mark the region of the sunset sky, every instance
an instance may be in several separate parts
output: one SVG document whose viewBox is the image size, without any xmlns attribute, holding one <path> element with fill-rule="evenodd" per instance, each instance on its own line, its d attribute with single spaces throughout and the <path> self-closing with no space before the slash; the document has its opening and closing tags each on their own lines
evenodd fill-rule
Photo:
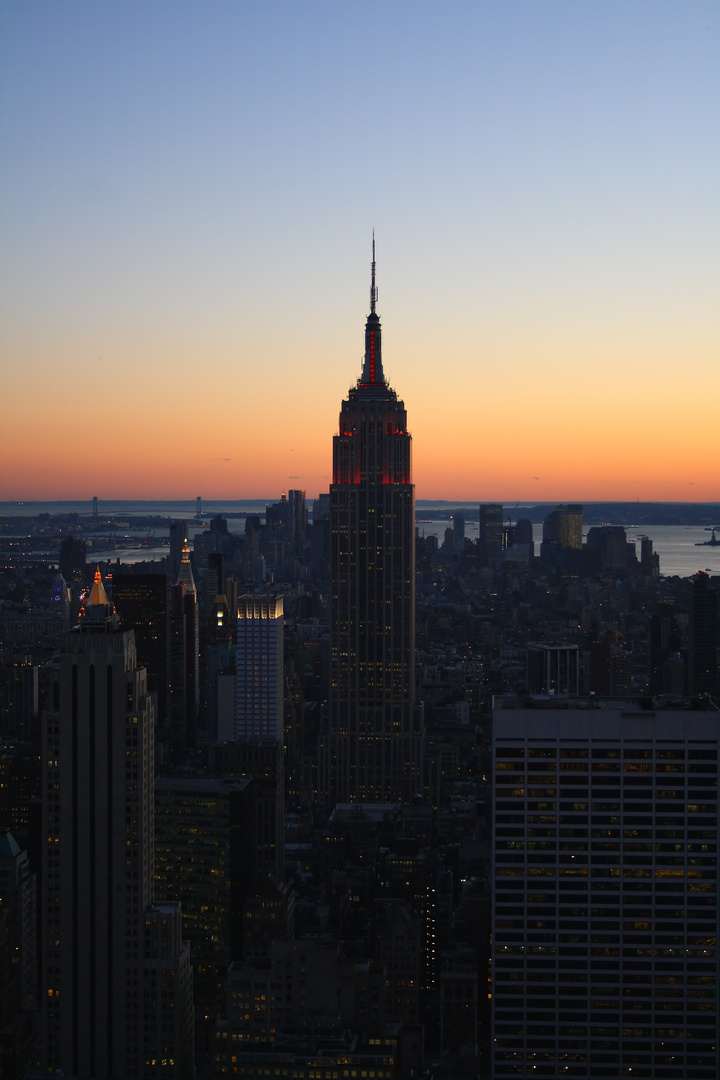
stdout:
<svg viewBox="0 0 720 1080">
<path fill-rule="evenodd" d="M 419 499 L 720 501 L 720 9 L 715 0 L 558 2 L 546 0 L 354 0 L 199 0 L 13 1 L 0 6 L 0 228 L 1 292 L 0 499 L 273 498 L 288 488 L 327 491 L 340 402 L 360 374 L 372 234 L 375 228 L 385 371 L 408 410 Z"/>
</svg>

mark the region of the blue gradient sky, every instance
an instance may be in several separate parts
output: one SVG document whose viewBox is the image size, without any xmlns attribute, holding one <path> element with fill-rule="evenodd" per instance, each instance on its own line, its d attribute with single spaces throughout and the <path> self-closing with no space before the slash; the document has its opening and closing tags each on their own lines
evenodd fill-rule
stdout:
<svg viewBox="0 0 720 1080">
<path fill-rule="evenodd" d="M 312 495 L 327 488 L 340 401 L 360 371 L 372 227 L 376 229 L 386 372 L 408 407 L 418 497 L 482 499 L 720 499 L 718 258 L 720 12 L 716 2 L 317 3 L 23 1 L 0 8 L 2 316 L 1 498 L 259 496 L 302 485 Z"/>
</svg>

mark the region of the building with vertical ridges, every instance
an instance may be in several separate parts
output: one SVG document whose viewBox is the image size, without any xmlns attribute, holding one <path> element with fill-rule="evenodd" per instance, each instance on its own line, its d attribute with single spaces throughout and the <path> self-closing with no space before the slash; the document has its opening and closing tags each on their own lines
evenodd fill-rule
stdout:
<svg viewBox="0 0 720 1080">
<path fill-rule="evenodd" d="M 283 741 L 283 680 L 284 668 L 283 645 L 283 597 L 248 594 L 238 599 L 235 696 L 235 739 L 270 738 Z"/>
<path fill-rule="evenodd" d="M 478 545 L 481 555 L 485 560 L 496 557 L 502 548 L 504 527 L 503 523 L 504 509 L 502 504 L 479 504 L 479 526 Z"/>
<path fill-rule="evenodd" d="M 720 578 L 711 576 L 701 571 L 694 576 L 692 585 L 690 619 L 690 689 L 692 694 L 708 694 L 716 698 L 720 693 L 720 604 L 718 599 Z"/>
<path fill-rule="evenodd" d="M 171 691 L 170 714 L 170 748 L 175 758 L 181 758 L 183 752 L 194 746 L 199 706 L 200 676 L 200 656 L 199 615 L 197 592 L 190 559 L 189 545 L 185 539 L 182 550 L 180 566 L 177 581 L 171 591 Z"/>
<path fill-rule="evenodd" d="M 149 689 L 157 694 L 157 722 L 164 731 L 166 725 L 170 696 L 171 644 L 171 585 L 169 576 L 164 573 L 138 573 L 123 570 L 113 573 L 112 599 L 124 629 L 134 629 L 138 662 L 146 671 Z"/>
<path fill-rule="evenodd" d="M 415 516 L 411 464 L 411 443 L 405 407 L 387 382 L 383 371 L 380 321 L 376 311 L 374 240 L 371 295 L 365 334 L 365 353 L 362 375 L 341 406 L 338 435 L 333 439 L 333 479 L 330 495 L 331 565 L 330 621 L 331 673 L 328 722 L 320 739 L 320 797 L 330 802 L 364 801 L 369 802 L 409 801 L 422 787 L 422 715 L 415 705 Z"/>
<path fill-rule="evenodd" d="M 188 947 L 180 943 L 180 905 L 173 904 L 157 909 L 153 903 L 154 828 L 153 793 L 153 710 L 144 669 L 137 668 L 134 632 L 121 630 L 97 570 L 94 585 L 78 626 L 64 636 L 51 695 L 53 708 L 45 714 L 43 736 L 44 787 L 43 804 L 44 857 L 42 878 L 43 966 L 42 1065 L 48 1071 L 59 1069 L 79 1080 L 161 1076 L 183 1078 L 194 1077 L 192 977 Z"/>
</svg>

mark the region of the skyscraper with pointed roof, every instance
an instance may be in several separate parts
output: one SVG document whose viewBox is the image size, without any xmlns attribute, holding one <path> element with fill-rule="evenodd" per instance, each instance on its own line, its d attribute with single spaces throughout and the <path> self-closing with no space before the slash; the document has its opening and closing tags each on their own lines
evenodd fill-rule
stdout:
<svg viewBox="0 0 720 1080">
<path fill-rule="evenodd" d="M 98 571 L 78 626 L 64 635 L 50 695 L 53 706 L 44 715 L 42 760 L 44 764 L 42 909 L 43 919 L 42 1064 L 47 1071 L 61 1069 L 79 1080 L 162 1076 L 189 1078 L 194 1074 L 192 979 L 188 948 L 181 943 L 181 912 L 178 904 L 154 904 L 153 705 L 144 670 L 137 666 L 134 631 L 122 631 Z"/>
<path fill-rule="evenodd" d="M 187 537 L 183 544 L 178 578 L 171 591 L 172 619 L 171 644 L 171 695 L 170 746 L 171 752 L 177 760 L 194 745 L 199 706 L 200 664 L 199 614 L 197 599 L 197 590 L 191 564 Z"/>
<path fill-rule="evenodd" d="M 338 434 L 333 441 L 333 481 L 330 492 L 331 561 L 330 625 L 331 629 L 331 679 L 328 723 L 321 738 L 320 771 L 321 795 L 329 801 L 406 802 L 422 788 L 422 717 L 415 705 L 415 607 L 414 588 L 415 554 L 414 488 L 411 475 L 411 443 L 405 407 L 385 379 L 382 359 L 381 326 L 376 310 L 375 245 L 374 237 L 369 312 L 365 329 L 365 352 L 361 377 L 342 403 Z"/>
<path fill-rule="evenodd" d="M 177 584 L 183 587 L 184 594 L 191 593 L 197 600 L 197 590 L 191 565 L 189 545 L 186 537 L 183 545 L 181 559 L 180 568 L 177 580 Z"/>
</svg>

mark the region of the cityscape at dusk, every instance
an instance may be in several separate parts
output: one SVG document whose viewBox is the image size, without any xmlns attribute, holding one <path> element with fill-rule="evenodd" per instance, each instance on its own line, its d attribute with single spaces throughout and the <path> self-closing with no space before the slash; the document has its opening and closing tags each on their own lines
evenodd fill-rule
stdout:
<svg viewBox="0 0 720 1080">
<path fill-rule="evenodd" d="M 378 243 L 379 311 L 384 321 L 386 371 L 411 412 L 417 497 L 438 499 L 715 501 L 720 497 L 717 436 L 718 274 L 718 17 L 714 3 L 484 3 L 245 4 L 27 2 L 2 9 L 3 170 L 1 175 L 3 364 L 1 499 L 17 499 L 262 497 L 299 485 L 312 497 L 329 485 L 328 439 L 336 424 L 338 399 L 360 372 L 358 342 L 372 228 Z"/>
<path fill-rule="evenodd" d="M 432 2 L 98 3 L 29 1 L 0 10 L 3 380 L 0 503 L 0 1080 L 716 1080 L 720 1074 L 718 751 L 720 747 L 720 457 L 718 445 L 718 19 L 710 3 Z"/>
</svg>

